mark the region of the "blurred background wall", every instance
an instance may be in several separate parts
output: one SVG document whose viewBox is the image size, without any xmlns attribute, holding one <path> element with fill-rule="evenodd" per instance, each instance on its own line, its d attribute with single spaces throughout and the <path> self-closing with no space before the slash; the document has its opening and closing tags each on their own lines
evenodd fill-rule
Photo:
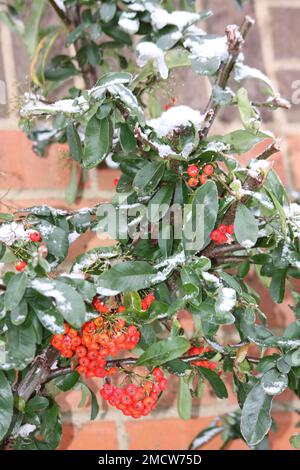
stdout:
<svg viewBox="0 0 300 470">
<path fill-rule="evenodd" d="M 204 25 L 209 32 L 222 34 L 227 24 L 235 23 L 240 24 L 245 13 L 255 16 L 256 24 L 248 38 L 245 52 L 249 65 L 259 68 L 267 73 L 283 96 L 293 103 L 289 111 L 279 110 L 274 113 L 264 112 L 265 126 L 282 138 L 282 152 L 274 158 L 275 166 L 293 198 L 297 198 L 300 190 L 300 37 L 299 33 L 300 15 L 300 0 L 250 0 L 243 12 L 236 7 L 234 0 L 197 0 L 197 9 L 212 9 L 215 16 Z M 61 145 L 53 146 L 44 159 L 33 154 L 30 143 L 18 128 L 17 107 L 19 94 L 29 89 L 29 61 L 25 50 L 19 40 L 0 23 L 0 211 L 3 212 L 37 204 L 47 204 L 62 208 L 66 207 L 65 190 L 70 178 L 70 166 L 66 157 L 66 149 Z M 186 421 L 178 419 L 176 408 L 176 395 L 177 383 L 173 380 L 158 409 L 147 418 L 137 421 L 122 416 L 119 412 L 108 409 L 102 403 L 102 411 L 95 422 L 89 423 L 89 407 L 77 408 L 81 396 L 77 391 L 61 396 L 60 402 L 64 412 L 64 438 L 62 444 L 62 449 L 185 449 L 199 430 L 208 425 L 213 417 L 234 410 L 237 406 L 232 393 L 227 401 L 216 400 L 208 388 L 201 400 L 195 401 L 192 420 Z M 195 108 L 203 107 L 208 98 L 209 90 L 208 83 L 181 69 L 174 77 L 171 93 L 176 96 L 178 104 L 187 104 Z M 104 166 L 91 171 L 80 200 L 73 207 L 92 205 L 111 198 L 114 190 L 113 181 L 119 173 Z M 293 395 L 289 392 L 279 396 L 274 407 L 277 432 L 271 436 L 271 449 L 291 449 L 288 440 L 299 417 L 289 411 L 291 406 L 297 405 Z M 292 313 L 288 308 L 289 298 L 282 304 L 274 306 L 268 296 L 253 276 L 251 283 L 261 291 L 261 306 L 268 314 L 271 326 L 279 332 L 291 321 Z M 215 125 L 214 131 L 226 133 L 240 125 L 236 115 L 226 110 Z M 75 243 L 71 250 L 70 258 L 101 243 L 97 238 L 88 234 Z M 242 442 L 235 442 L 230 449 L 246 449 Z M 221 440 L 217 438 L 208 448 L 218 449 Z M 182 317 L 188 327 L 188 316 L 183 312 Z M 162 97 L 163 105 L 169 101 L 169 96 Z M 243 156 L 245 163 L 256 150 L 251 154 Z M 97 392 L 97 382 L 92 385 Z M 251 88 L 255 96 L 256 90 Z"/>
</svg>

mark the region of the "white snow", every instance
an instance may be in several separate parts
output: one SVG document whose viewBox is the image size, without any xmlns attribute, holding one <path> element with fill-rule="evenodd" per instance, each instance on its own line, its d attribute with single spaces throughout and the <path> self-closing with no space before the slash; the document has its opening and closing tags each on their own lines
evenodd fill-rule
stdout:
<svg viewBox="0 0 300 470">
<path fill-rule="evenodd" d="M 118 295 L 120 291 L 110 289 L 103 287 L 97 287 L 97 292 L 99 295 L 106 296 L 114 296 Z"/>
<path fill-rule="evenodd" d="M 65 3 L 64 5 L 64 0 L 54 0 L 54 1 L 59 8 L 63 11 L 65 12 L 66 10 Z"/>
<path fill-rule="evenodd" d="M 227 39 L 225 35 L 220 37 L 212 38 L 207 38 L 205 37 L 197 40 L 190 37 L 184 41 L 184 47 L 190 50 L 191 54 L 191 59 L 196 59 L 204 64 L 208 63 L 211 59 L 216 58 L 220 61 L 226 61 L 228 58 L 228 50 Z"/>
<path fill-rule="evenodd" d="M 148 12 L 149 10 L 151 14 L 151 22 L 154 29 L 159 30 L 163 28 L 168 25 L 173 25 L 177 27 L 181 31 L 199 20 L 199 16 L 197 13 L 193 13 L 185 11 L 174 11 L 170 13 L 166 10 L 155 6 L 151 6 L 150 1 L 147 5 Z"/>
<path fill-rule="evenodd" d="M 249 164 L 249 168 L 248 173 L 252 178 L 256 179 L 260 178 L 266 174 L 271 167 L 272 163 L 266 160 L 251 160 Z"/>
<path fill-rule="evenodd" d="M 57 325 L 55 317 L 52 315 L 51 315 L 44 313 L 43 318 L 43 323 L 45 327 L 45 328 L 49 329 L 52 333 L 57 334 L 63 333 L 62 332 L 62 328 Z"/>
<path fill-rule="evenodd" d="M 3 224 L 0 225 L 0 242 L 10 246 L 14 244 L 16 240 L 28 240 L 28 234 L 24 228 L 23 223 L 12 222 L 11 223 Z"/>
<path fill-rule="evenodd" d="M 21 116 L 37 115 L 42 114 L 49 114 L 49 115 L 58 113 L 75 114 L 81 113 L 89 109 L 89 104 L 87 100 L 82 96 L 75 99 L 66 99 L 57 101 L 54 103 L 49 104 L 42 101 L 36 96 L 32 94 L 26 93 L 24 96 L 25 102 L 20 111 Z"/>
<path fill-rule="evenodd" d="M 136 14 L 132 12 L 123 12 L 120 17 L 118 23 L 121 29 L 131 35 L 136 33 L 139 29 L 140 24 L 139 19 L 135 18 Z"/>
<path fill-rule="evenodd" d="M 232 310 L 236 303 L 236 292 L 235 290 L 231 288 L 227 288 L 223 287 L 220 291 L 220 300 L 218 303 L 218 310 L 225 313 L 225 312 L 229 312 Z"/>
<path fill-rule="evenodd" d="M 153 61 L 155 63 L 160 74 L 163 79 L 168 79 L 168 68 L 165 61 L 164 54 L 163 50 L 161 49 L 155 44 L 149 41 L 145 41 L 139 43 L 136 48 L 137 58 L 136 62 L 139 67 L 144 67 L 149 61 Z"/>
<path fill-rule="evenodd" d="M 204 280 L 212 283 L 216 285 L 216 286 L 220 286 L 221 284 L 221 283 L 218 277 L 208 272 L 204 272 L 206 271 L 202 272 L 202 276 Z"/>
<path fill-rule="evenodd" d="M 247 239 L 240 243 L 241 245 L 242 246 L 246 249 L 249 249 L 253 247 L 254 245 L 253 241 L 251 240 L 247 240 Z"/>
<path fill-rule="evenodd" d="M 195 126 L 196 130 L 200 130 L 203 119 L 203 115 L 198 111 L 193 109 L 188 106 L 180 105 L 182 106 L 175 106 L 166 111 L 158 118 L 147 121 L 148 126 L 152 127 L 156 133 L 160 137 L 164 137 L 171 133 L 176 129 L 184 127 L 188 127 L 193 124 Z"/>
<path fill-rule="evenodd" d="M 27 438 L 30 434 L 36 430 L 36 426 L 34 425 L 28 424 L 24 424 L 26 425 L 22 425 L 19 429 L 18 434 L 21 438 Z"/>
</svg>

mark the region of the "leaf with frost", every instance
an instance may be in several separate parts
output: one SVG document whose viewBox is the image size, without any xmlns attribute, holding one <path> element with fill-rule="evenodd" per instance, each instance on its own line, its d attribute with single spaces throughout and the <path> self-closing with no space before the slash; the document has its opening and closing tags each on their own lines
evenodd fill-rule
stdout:
<svg viewBox="0 0 300 470">
<path fill-rule="evenodd" d="M 261 385 L 265 393 L 272 396 L 278 395 L 284 392 L 288 385 L 288 378 L 286 374 L 284 374 L 280 373 L 277 369 L 271 369 L 265 373 L 261 379 Z"/>
<path fill-rule="evenodd" d="M 252 212 L 247 208 L 244 204 L 240 203 L 237 208 L 235 218 L 234 225 L 235 231 L 235 235 L 239 244 L 245 248 L 248 249 L 252 248 L 256 244 L 258 237 L 258 223 Z"/>
<path fill-rule="evenodd" d="M 266 394 L 259 382 L 252 389 L 247 396 L 243 406 L 241 420 L 241 432 L 248 445 L 256 445 L 263 440 L 265 436 L 269 431 L 272 424 L 271 414 L 272 397 Z"/>
<path fill-rule="evenodd" d="M 74 288 L 58 280 L 53 280 L 38 278 L 31 281 L 31 287 L 45 297 L 50 297 L 55 301 L 57 308 L 63 316 L 67 322 L 75 328 L 80 328 L 84 322 L 86 312 L 84 303 L 81 296 L 76 291 Z"/>
<path fill-rule="evenodd" d="M 246 65 L 241 62 L 238 62 L 235 67 L 235 79 L 238 83 L 246 79 L 250 79 L 252 78 L 257 79 L 265 83 L 267 86 L 272 95 L 275 95 L 275 91 L 272 83 L 270 79 L 262 72 L 258 69 L 250 67 Z"/>
</svg>

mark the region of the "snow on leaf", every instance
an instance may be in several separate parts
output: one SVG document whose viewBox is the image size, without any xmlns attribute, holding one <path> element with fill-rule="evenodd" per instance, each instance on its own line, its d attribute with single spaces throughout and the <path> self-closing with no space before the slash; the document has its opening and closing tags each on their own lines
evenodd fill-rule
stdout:
<svg viewBox="0 0 300 470">
<path fill-rule="evenodd" d="M 147 121 L 147 125 L 153 128 L 159 137 L 164 137 L 171 133 L 178 128 L 190 127 L 193 124 L 196 130 L 200 130 L 201 126 L 203 122 L 203 115 L 198 111 L 193 109 L 188 106 L 181 106 L 175 106 L 166 111 L 158 118 Z"/>
<path fill-rule="evenodd" d="M 163 50 L 159 48 L 156 44 L 148 41 L 145 41 L 138 44 L 136 48 L 137 58 L 137 64 L 139 67 L 143 67 L 150 61 L 154 62 L 160 74 L 163 79 L 168 79 L 168 69 L 167 65 L 165 61 L 164 54 Z"/>
</svg>

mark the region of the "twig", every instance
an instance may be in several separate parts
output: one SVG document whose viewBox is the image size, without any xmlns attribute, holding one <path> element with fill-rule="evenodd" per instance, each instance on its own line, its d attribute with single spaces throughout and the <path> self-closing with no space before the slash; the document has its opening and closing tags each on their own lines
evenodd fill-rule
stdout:
<svg viewBox="0 0 300 470">
<path fill-rule="evenodd" d="M 235 65 L 245 39 L 251 27 L 254 25 L 255 21 L 250 17 L 246 16 L 243 23 L 239 29 L 236 25 L 231 25 L 226 28 L 228 47 L 230 55 L 228 60 L 221 65 L 216 83 L 220 88 L 225 89 L 226 87 L 232 71 Z M 220 105 L 216 103 L 212 93 L 205 112 L 205 128 L 201 131 L 200 136 L 201 140 L 207 136 L 212 125 L 220 108 Z"/>
<path fill-rule="evenodd" d="M 71 21 L 65 13 L 58 5 L 55 0 L 49 0 L 49 2 L 52 7 L 55 11 L 56 13 L 68 29 L 71 29 L 72 23 Z"/>
</svg>

